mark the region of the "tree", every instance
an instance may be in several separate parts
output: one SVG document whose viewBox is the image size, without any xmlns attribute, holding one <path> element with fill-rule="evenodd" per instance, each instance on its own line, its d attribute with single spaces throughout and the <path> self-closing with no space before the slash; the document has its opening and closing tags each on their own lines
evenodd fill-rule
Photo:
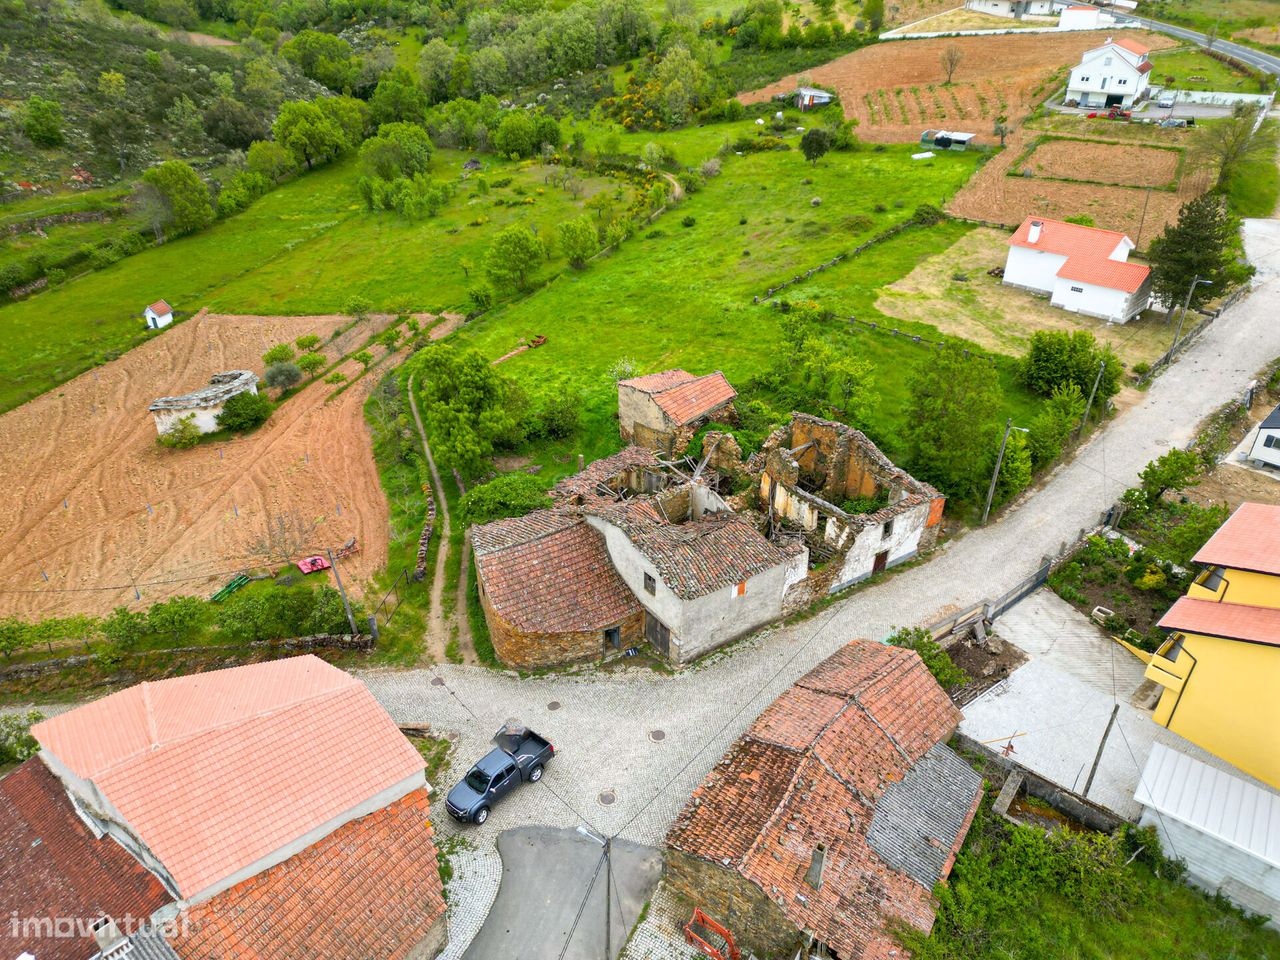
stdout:
<svg viewBox="0 0 1280 960">
<path fill-rule="evenodd" d="M 373 363 L 373 356 L 371 352 L 367 350 L 361 350 L 352 355 L 352 359 L 362 364 L 363 367 L 367 369 Z"/>
<path fill-rule="evenodd" d="M 298 163 L 304 163 L 310 170 L 317 161 L 324 162 L 338 155 L 346 147 L 346 139 L 343 133 L 320 109 L 315 103 L 303 101 L 290 101 L 283 105 L 273 125 L 273 134 L 275 141 L 288 151 Z"/>
<path fill-rule="evenodd" d="M 418 71 L 422 87 L 431 103 L 441 103 L 450 98 L 449 89 L 457 58 L 457 52 L 443 39 L 435 37 L 420 52 L 418 62 Z"/>
<path fill-rule="evenodd" d="M 265 369 L 264 380 L 268 387 L 283 391 L 299 383 L 302 379 L 302 371 L 297 364 L 287 361 L 272 364 Z"/>
<path fill-rule="evenodd" d="M 308 29 L 302 31 L 282 46 L 280 52 L 283 57 L 298 66 L 306 76 L 335 91 L 341 91 L 351 86 L 355 79 L 358 66 L 352 57 L 352 48 L 346 41 L 335 35 Z"/>
<path fill-rule="evenodd" d="M 464 527 L 504 518 L 524 516 L 534 510 L 551 506 L 551 501 L 542 483 L 532 475 L 521 472 L 500 475 L 487 483 L 471 488 L 463 497 L 460 504 L 461 519 Z"/>
<path fill-rule="evenodd" d="M 190 151 L 199 145 L 204 132 L 203 115 L 193 101 L 184 94 L 175 100 L 165 112 L 165 122 L 169 126 L 172 140 L 181 150 Z"/>
<path fill-rule="evenodd" d="M 262 359 L 265 366 L 270 366 L 274 364 L 292 362 L 295 357 L 295 353 L 293 349 L 289 344 L 282 343 L 274 345 L 263 354 Z"/>
<path fill-rule="evenodd" d="M 123 173 L 126 168 L 139 162 L 146 153 L 145 145 L 146 129 L 135 112 L 119 108 L 111 108 L 95 112 L 89 121 L 89 137 L 93 146 L 96 164 L 104 170 Z"/>
<path fill-rule="evenodd" d="M 170 236 L 178 236 L 201 229 L 213 221 L 214 213 L 208 189 L 190 165 L 182 161 L 170 160 L 146 171 L 143 176 L 143 184 L 156 192 L 164 213 L 164 224 Z"/>
<path fill-rule="evenodd" d="M 258 141 L 251 144 L 247 156 L 247 166 L 249 170 L 265 176 L 274 183 L 295 170 L 296 163 L 291 153 L 283 147 L 271 141 Z"/>
<path fill-rule="evenodd" d="M 597 231 L 589 216 L 584 215 L 561 223 L 559 229 L 560 248 L 572 266 L 581 270 L 598 249 L 598 240 Z"/>
<path fill-rule="evenodd" d="M 299 350 L 307 351 L 314 350 L 321 342 L 320 336 L 313 334 L 304 334 L 295 339 L 295 344 Z"/>
<path fill-rule="evenodd" d="M 922 627 L 901 627 L 894 630 L 886 640 L 890 645 L 915 651 L 938 683 L 943 689 L 949 691 L 967 682 L 968 677 L 962 669 L 958 667 L 943 648 L 936 642 L 931 631 Z"/>
<path fill-rule="evenodd" d="M 1026 354 L 1019 364 L 1019 379 L 1030 391 L 1045 397 L 1052 396 L 1059 387 L 1069 383 L 1074 383 L 1085 397 L 1091 394 L 1100 363 L 1103 367 L 1102 378 L 1098 382 L 1097 397 L 1104 401 L 1119 392 L 1124 366 L 1108 345 L 1100 345 L 1092 333 L 1081 330 L 1072 332 L 1051 330 L 1035 332 L 1032 336 Z"/>
<path fill-rule="evenodd" d="M 191 413 L 181 417 L 167 430 L 157 437 L 157 443 L 164 447 L 174 449 L 188 449 L 193 447 L 199 442 L 202 432 L 195 422 L 195 414 Z"/>
<path fill-rule="evenodd" d="M 1169 317 L 1191 291 L 1190 308 L 1197 308 L 1214 289 L 1221 290 L 1227 277 L 1231 259 L 1230 244 L 1234 235 L 1234 225 L 1221 195 L 1208 193 L 1191 200 L 1182 206 L 1176 223 L 1167 225 L 1162 233 L 1151 242 L 1149 253 L 1152 269 L 1152 289 L 1154 297 L 1166 306 Z M 1209 280 L 1211 286 L 1192 285 L 1196 278 Z"/>
<path fill-rule="evenodd" d="M 884 0 L 865 0 L 862 13 L 863 17 L 866 21 L 869 33 L 877 33 L 882 29 L 884 18 Z"/>
<path fill-rule="evenodd" d="M 831 149 L 831 136 L 827 130 L 820 128 L 811 128 L 804 133 L 800 142 L 801 149 L 806 160 L 816 166 L 817 161 Z"/>
<path fill-rule="evenodd" d="M 404 68 L 394 68 L 381 77 L 369 102 L 371 121 L 377 125 L 398 122 L 422 123 L 430 102 L 426 94 L 409 71 Z"/>
<path fill-rule="evenodd" d="M 1030 484 L 1032 477 L 1032 466 L 1033 460 L 1027 436 L 1019 430 L 1011 430 L 1008 436 L 997 482 L 996 495 L 996 503 L 1003 503 L 1013 498 Z"/>
<path fill-rule="evenodd" d="M 250 548 L 252 553 L 268 564 L 288 564 L 300 554 L 313 551 L 319 521 L 306 517 L 294 509 L 279 513 L 268 513 L 261 535 L 253 541 Z"/>
<path fill-rule="evenodd" d="M 999 138 L 1001 147 L 1005 146 L 1006 139 L 1011 131 L 1007 115 L 1000 115 L 995 118 L 993 125 L 993 135 Z"/>
<path fill-rule="evenodd" d="M 470 62 L 473 90 L 476 95 L 498 94 L 507 89 L 509 82 L 508 61 L 499 47 L 483 47 L 472 54 Z"/>
<path fill-rule="evenodd" d="M 117 104 L 124 100 L 126 93 L 126 80 L 123 74 L 115 71 L 105 71 L 99 74 L 97 84 L 99 95 L 108 103 Z"/>
<path fill-rule="evenodd" d="M 430 168 L 433 149 L 430 138 L 423 127 L 410 123 L 397 122 L 382 124 L 375 135 L 362 144 L 359 153 L 361 164 L 366 174 L 388 181 L 403 177 L 410 178 L 420 173 L 426 173 Z"/>
<path fill-rule="evenodd" d="M 1033 469 L 1041 469 L 1058 458 L 1068 437 L 1078 424 L 1083 414 L 1086 400 L 1079 386 L 1072 382 L 1060 385 L 1054 389 L 1052 396 L 1032 421 L 1027 439 L 1030 452 Z"/>
<path fill-rule="evenodd" d="M 61 145 L 64 141 L 62 126 L 63 122 L 62 108 L 58 101 L 34 95 L 27 100 L 24 108 L 22 124 L 24 133 L 37 146 L 52 147 Z"/>
<path fill-rule="evenodd" d="M 1140 487 L 1127 492 L 1125 500 L 1150 509 L 1159 504 L 1165 492 L 1170 490 L 1179 491 L 1200 482 L 1201 461 L 1195 452 L 1178 448 L 1173 448 L 1160 457 L 1148 463 L 1140 474 Z"/>
<path fill-rule="evenodd" d="M 221 96 L 205 111 L 203 121 L 205 131 L 209 137 L 225 146 L 236 149 L 249 149 L 254 142 L 266 135 L 266 127 L 257 114 L 238 101 L 228 96 Z"/>
<path fill-rule="evenodd" d="M 940 62 L 945 75 L 945 85 L 951 85 L 954 73 L 964 58 L 962 49 L 953 43 L 944 48 L 940 55 Z"/>
<path fill-rule="evenodd" d="M 922 364 L 910 385 L 907 422 L 904 431 L 914 475 L 938 486 L 951 496 L 960 499 L 971 499 L 981 490 L 991 471 L 999 440 L 998 414 L 1003 397 L 995 367 L 984 359 L 966 356 L 961 350 L 949 347 L 938 350 Z"/>
<path fill-rule="evenodd" d="M 31 710 L 24 714 L 11 714 L 0 716 L 0 764 L 21 763 L 35 756 L 40 752 L 40 745 L 30 733 L 30 728 L 46 718 L 40 711 Z"/>
<path fill-rule="evenodd" d="M 122 606 L 114 609 L 111 615 L 102 621 L 101 630 L 107 641 L 120 650 L 131 650 L 136 648 L 147 635 L 147 617 L 144 613 L 131 611 Z"/>
<path fill-rule="evenodd" d="M 1237 103 L 1231 117 L 1200 126 L 1194 153 L 1205 166 L 1218 169 L 1216 186 L 1225 187 L 1243 164 L 1253 159 L 1268 157 L 1274 148 L 1266 137 L 1255 137 L 1255 127 L 1258 108 L 1252 104 Z"/>
<path fill-rule="evenodd" d="M 152 605 L 147 613 L 148 626 L 151 632 L 168 637 L 175 644 L 191 639 L 204 624 L 208 609 L 204 601 L 197 597 L 189 596 L 179 596 Z"/>
<path fill-rule="evenodd" d="M 364 102 L 349 96 L 331 96 L 322 98 L 316 102 L 321 112 L 339 132 L 343 142 L 339 149 L 340 151 L 358 146 L 365 137 L 368 121 L 368 106 Z"/>
<path fill-rule="evenodd" d="M 342 312 L 361 320 L 365 319 L 372 309 L 372 303 L 365 297 L 358 295 L 352 295 L 345 300 L 342 306 Z"/>
<path fill-rule="evenodd" d="M 324 355 L 316 352 L 307 352 L 298 357 L 296 363 L 298 368 L 308 376 L 313 376 L 327 365 L 327 360 Z"/>
<path fill-rule="evenodd" d="M 524 224 L 512 224 L 497 233 L 485 257 L 485 271 L 491 283 L 500 288 L 513 288 L 522 291 L 527 287 L 531 275 L 538 265 L 546 256 L 545 244 Z"/>
<path fill-rule="evenodd" d="M 256 428 L 268 419 L 273 407 L 267 398 L 257 393 L 246 391 L 235 395 L 226 401 L 221 412 L 217 417 L 218 428 L 236 432 L 245 432 Z"/>
<path fill-rule="evenodd" d="M 532 156 L 538 146 L 535 141 L 536 131 L 534 121 L 526 110 L 511 110 L 506 113 L 499 124 L 493 138 L 495 151 L 505 156 L 526 157 Z"/>
<path fill-rule="evenodd" d="M 14 617 L 9 616 L 0 618 L 0 652 L 7 660 L 15 653 L 19 653 L 33 646 L 36 641 L 36 635 L 29 625 Z"/>
<path fill-rule="evenodd" d="M 245 75 L 241 90 L 244 101 L 262 111 L 274 111 L 284 98 L 285 92 L 284 80 L 281 74 L 267 57 L 259 57 L 248 62 L 245 67 Z"/>
</svg>

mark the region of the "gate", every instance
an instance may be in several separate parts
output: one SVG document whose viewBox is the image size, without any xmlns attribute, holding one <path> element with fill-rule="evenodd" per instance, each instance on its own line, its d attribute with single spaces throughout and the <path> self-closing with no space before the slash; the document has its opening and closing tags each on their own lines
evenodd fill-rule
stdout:
<svg viewBox="0 0 1280 960">
<path fill-rule="evenodd" d="M 396 578 L 373 612 L 373 616 L 377 619 L 378 623 L 384 626 L 390 623 L 402 600 L 400 589 L 402 583 L 406 583 L 410 570 L 404 569 Z"/>
<path fill-rule="evenodd" d="M 645 635 L 649 643 L 665 657 L 669 656 L 670 636 L 669 628 L 646 610 L 645 619 Z"/>
</svg>

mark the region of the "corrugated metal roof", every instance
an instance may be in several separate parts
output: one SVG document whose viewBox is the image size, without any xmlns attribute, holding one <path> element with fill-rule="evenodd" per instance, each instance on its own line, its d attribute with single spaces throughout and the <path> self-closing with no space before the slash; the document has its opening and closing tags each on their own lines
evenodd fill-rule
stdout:
<svg viewBox="0 0 1280 960">
<path fill-rule="evenodd" d="M 1210 766 L 1185 754 L 1158 743 L 1153 746 L 1134 796 L 1139 803 L 1243 850 L 1280 869 L 1280 795 Z"/>
</svg>

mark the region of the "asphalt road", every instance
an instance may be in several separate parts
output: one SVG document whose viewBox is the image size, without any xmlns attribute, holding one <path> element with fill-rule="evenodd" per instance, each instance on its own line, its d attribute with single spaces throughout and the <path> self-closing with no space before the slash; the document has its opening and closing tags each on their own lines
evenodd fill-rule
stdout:
<svg viewBox="0 0 1280 960">
<path fill-rule="evenodd" d="M 1280 75 L 1280 57 L 1270 55 L 1246 46 L 1219 38 L 1214 41 L 1214 49 L 1231 56 L 1262 71 L 1275 75 Z M 1116 17 L 1117 25 L 1135 24 L 1204 46 L 1209 42 L 1208 36 L 1184 27 L 1121 13 L 1112 8 L 1099 8 Z"/>
<path fill-rule="evenodd" d="M 503 832 L 496 841 L 503 865 L 500 889 L 486 920 L 462 960 L 597 960 L 617 957 L 641 910 L 652 894 L 661 873 L 661 857 L 655 848 L 615 839 L 611 846 L 612 884 L 609 893 L 611 920 L 609 949 L 606 953 L 606 880 L 598 842 L 573 830 L 541 827 L 524 827 Z M 581 892 L 591 887 L 584 902 Z"/>
</svg>

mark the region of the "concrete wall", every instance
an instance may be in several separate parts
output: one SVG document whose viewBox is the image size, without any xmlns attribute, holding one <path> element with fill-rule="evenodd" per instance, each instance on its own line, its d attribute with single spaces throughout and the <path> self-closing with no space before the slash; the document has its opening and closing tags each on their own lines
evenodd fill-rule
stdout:
<svg viewBox="0 0 1280 960">
<path fill-rule="evenodd" d="M 174 427 L 185 416 L 194 415 L 194 422 L 202 434 L 212 433 L 218 429 L 217 418 L 222 412 L 223 406 L 221 403 L 213 406 L 184 410 L 161 410 L 152 412 L 158 434 L 165 434 Z"/>
<path fill-rule="evenodd" d="M 1160 815 L 1150 808 L 1144 808 L 1139 821 L 1141 825 L 1156 827 L 1166 855 L 1181 858 L 1187 863 L 1189 881 L 1211 893 L 1221 892 L 1245 909 L 1271 917 L 1271 927 L 1280 925 L 1280 869 L 1238 847 L 1205 833 L 1171 816 Z"/>
<path fill-rule="evenodd" d="M 1050 301 L 1052 305 L 1068 311 L 1120 323 L 1126 322 L 1130 317 L 1128 310 L 1130 295 L 1125 291 L 1103 287 L 1085 282 L 1059 278 L 1055 286 Z"/>
<path fill-rule="evenodd" d="M 730 867 L 710 863 L 681 851 L 665 850 L 664 855 L 664 879 L 668 889 L 687 903 L 691 916 L 693 907 L 699 907 L 711 918 L 729 930 L 744 957 L 753 954 L 761 960 L 792 960 L 801 943 L 800 933 L 778 906 L 760 888 Z"/>
<path fill-rule="evenodd" d="M 1017 246 L 1010 246 L 1006 261 L 1003 282 L 1009 284 L 1047 294 L 1051 294 L 1057 282 L 1057 273 L 1067 259 L 1064 255 Z"/>
</svg>

